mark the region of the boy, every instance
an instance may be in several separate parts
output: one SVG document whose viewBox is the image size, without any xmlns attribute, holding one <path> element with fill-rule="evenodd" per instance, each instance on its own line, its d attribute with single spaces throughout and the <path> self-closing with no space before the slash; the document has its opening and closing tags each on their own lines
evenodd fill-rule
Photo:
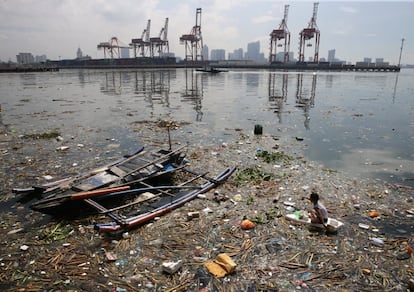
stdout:
<svg viewBox="0 0 414 292">
<path fill-rule="evenodd" d="M 316 192 L 312 192 L 309 199 L 313 204 L 313 209 L 310 213 L 311 222 L 313 223 L 317 223 L 321 224 L 326 225 L 328 220 L 328 214 L 327 210 L 324 205 L 319 202 L 319 196 Z"/>
</svg>

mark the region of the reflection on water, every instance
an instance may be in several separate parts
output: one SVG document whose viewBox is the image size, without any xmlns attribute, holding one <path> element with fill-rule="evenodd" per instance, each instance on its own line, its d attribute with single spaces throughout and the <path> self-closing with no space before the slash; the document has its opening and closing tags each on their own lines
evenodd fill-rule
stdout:
<svg viewBox="0 0 414 292">
<path fill-rule="evenodd" d="M 304 84 L 304 74 L 298 74 L 297 77 L 296 101 L 296 107 L 302 108 L 304 113 L 304 125 L 307 130 L 309 130 L 309 123 L 310 119 L 309 114 L 310 110 L 314 105 L 316 90 L 317 75 L 313 74 L 310 84 Z M 309 81 L 309 79 L 306 80 Z"/>
<path fill-rule="evenodd" d="M 135 84 L 134 89 L 134 93 L 138 95 L 142 95 L 149 106 L 149 107 L 153 108 L 155 103 L 161 104 L 166 107 L 169 107 L 170 79 L 171 81 L 171 71 L 167 70 L 155 71 L 157 70 L 151 70 L 147 71 L 138 71 L 134 72 L 134 77 Z"/>
<path fill-rule="evenodd" d="M 268 90 L 269 102 L 271 111 L 272 110 L 277 114 L 279 123 L 282 123 L 282 119 L 283 105 L 287 100 L 288 86 L 288 75 L 286 74 L 282 75 L 282 76 L 274 74 L 269 74 Z"/>
<path fill-rule="evenodd" d="M 185 89 L 182 94 L 182 101 L 187 102 L 192 105 L 196 113 L 196 118 L 194 119 L 198 122 L 202 121 L 203 112 L 202 111 L 203 86 L 202 78 L 203 74 L 194 74 L 193 69 L 185 69 Z"/>
<path fill-rule="evenodd" d="M 155 119 L 171 119 L 190 123 L 183 132 L 191 133 L 188 138 L 207 144 L 234 138 L 237 134 L 231 129 L 240 129 L 251 134 L 254 124 L 262 124 L 265 134 L 290 137 L 303 136 L 304 155 L 309 159 L 323 162 L 327 167 L 384 178 L 401 179 L 414 184 L 414 100 L 413 71 L 404 70 L 399 73 L 335 72 L 287 72 L 260 70 L 233 70 L 218 74 L 206 74 L 187 69 L 143 70 L 124 70 L 64 70 L 52 73 L 6 74 L 0 80 L 1 111 L 0 121 L 19 133 L 40 132 L 58 128 L 67 136 L 77 136 L 97 128 L 102 132 L 95 137 L 116 135 L 120 142 L 131 138 L 125 133 L 133 122 Z"/>
</svg>

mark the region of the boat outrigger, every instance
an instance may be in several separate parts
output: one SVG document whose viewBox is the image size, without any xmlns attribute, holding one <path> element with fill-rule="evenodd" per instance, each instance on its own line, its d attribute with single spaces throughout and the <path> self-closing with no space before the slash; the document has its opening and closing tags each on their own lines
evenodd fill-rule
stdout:
<svg viewBox="0 0 414 292">
<path fill-rule="evenodd" d="M 157 186 L 146 188 L 118 192 L 105 195 L 104 197 L 116 197 L 133 194 L 138 196 L 122 205 L 117 207 L 107 208 L 95 200 L 89 200 L 86 202 L 101 213 L 106 215 L 114 221 L 110 223 L 99 223 L 95 225 L 95 229 L 100 232 L 113 232 L 131 229 L 147 222 L 155 218 L 166 214 L 192 200 L 198 195 L 206 192 L 217 186 L 227 180 L 235 170 L 235 166 L 226 169 L 214 178 L 208 177 L 206 172 L 199 174 L 187 168 L 183 168 L 178 172 L 182 172 L 179 176 L 189 176 L 185 181 L 176 185 L 164 186 Z M 139 204 L 138 208 L 130 208 Z M 98 198 L 103 200 L 103 197 Z"/>
</svg>

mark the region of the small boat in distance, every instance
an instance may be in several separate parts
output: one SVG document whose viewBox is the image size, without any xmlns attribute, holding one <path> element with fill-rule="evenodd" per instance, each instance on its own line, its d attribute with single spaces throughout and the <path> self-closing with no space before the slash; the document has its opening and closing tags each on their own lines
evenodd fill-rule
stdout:
<svg viewBox="0 0 414 292">
<path fill-rule="evenodd" d="M 197 68 L 196 71 L 198 72 L 202 72 L 215 74 L 223 72 L 227 72 L 227 70 L 220 70 L 215 68 L 211 66 L 207 66 L 203 68 Z"/>
</svg>

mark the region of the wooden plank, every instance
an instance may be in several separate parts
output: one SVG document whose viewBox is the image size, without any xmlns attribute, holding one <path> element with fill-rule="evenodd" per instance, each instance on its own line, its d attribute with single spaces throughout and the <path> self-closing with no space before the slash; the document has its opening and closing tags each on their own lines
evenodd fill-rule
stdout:
<svg viewBox="0 0 414 292">
<path fill-rule="evenodd" d="M 112 193 L 129 190 L 131 188 L 128 186 L 125 186 L 121 187 L 117 187 L 111 188 L 99 189 L 91 191 L 81 192 L 71 195 L 71 200 L 85 199 L 101 195 Z"/>
<path fill-rule="evenodd" d="M 107 172 L 102 172 L 104 173 L 99 173 L 85 180 L 80 184 L 72 187 L 75 189 L 83 191 L 87 191 L 95 189 L 111 183 L 119 179 L 119 177 L 115 175 L 111 174 Z"/>
<path fill-rule="evenodd" d="M 126 172 L 118 167 L 119 166 L 114 166 L 109 169 L 112 173 L 113 173 L 122 178 L 123 177 L 128 173 Z"/>
</svg>

